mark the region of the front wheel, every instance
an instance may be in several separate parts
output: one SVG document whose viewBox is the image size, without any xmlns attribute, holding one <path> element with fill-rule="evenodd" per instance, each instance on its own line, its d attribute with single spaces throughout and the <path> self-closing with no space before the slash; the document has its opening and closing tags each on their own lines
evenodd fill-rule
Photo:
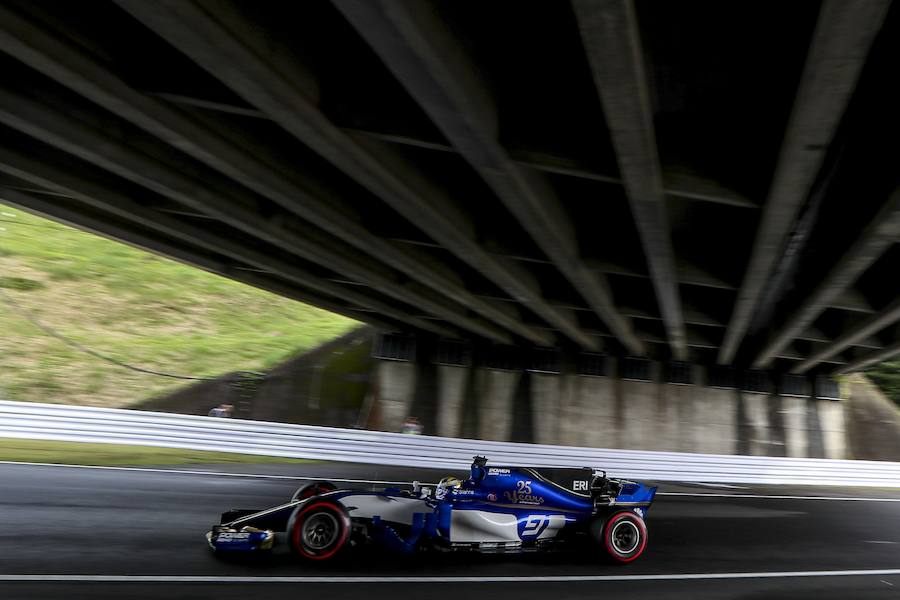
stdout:
<svg viewBox="0 0 900 600">
<path fill-rule="evenodd" d="M 350 519 L 340 505 L 332 501 L 323 499 L 311 501 L 305 505 L 300 505 L 291 517 L 287 529 L 292 550 L 308 560 L 324 560 L 334 557 L 348 542 L 350 531 Z"/>
<path fill-rule="evenodd" d="M 330 482 L 326 481 L 315 481 L 305 483 L 296 490 L 291 499 L 293 501 L 305 500 L 322 494 L 336 490 L 336 486 Z"/>
<path fill-rule="evenodd" d="M 648 533 L 646 524 L 642 518 L 633 512 L 618 512 L 609 517 L 602 529 L 602 542 L 608 554 L 616 563 L 630 563 L 639 557 L 645 549 L 648 541 Z"/>
</svg>

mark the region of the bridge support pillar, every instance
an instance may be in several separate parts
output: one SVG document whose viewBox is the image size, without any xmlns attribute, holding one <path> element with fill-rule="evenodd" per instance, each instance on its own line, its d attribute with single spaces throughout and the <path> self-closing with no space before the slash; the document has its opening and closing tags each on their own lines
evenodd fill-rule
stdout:
<svg viewBox="0 0 900 600">
<path fill-rule="evenodd" d="M 417 341 L 401 353 L 399 343 L 391 347 L 393 360 L 380 361 L 377 396 L 380 400 L 379 419 L 371 424 L 381 429 L 398 432 L 406 416 L 418 416 L 427 434 L 474 439 L 625 449 L 770 456 L 843 458 L 846 454 L 843 404 L 830 398 L 834 391 L 819 392 L 804 378 L 779 380 L 777 387 L 769 374 L 759 371 L 740 373 L 733 369 L 706 369 L 682 363 L 664 365 L 639 359 L 627 359 L 622 365 L 608 358 L 604 367 L 597 361 L 589 368 L 564 357 L 556 362 L 542 355 L 542 362 L 518 362 L 508 355 L 474 358 L 463 351 L 431 348 Z"/>
<path fill-rule="evenodd" d="M 388 431 L 399 431 L 404 421 L 411 413 L 413 397 L 416 381 L 415 365 L 407 362 L 391 361 L 379 361 L 375 380 L 378 387 L 376 391 L 377 404 L 373 409 L 373 413 L 378 416 L 371 420 L 371 426 Z"/>
<path fill-rule="evenodd" d="M 557 444 L 561 436 L 560 424 L 567 407 L 572 403 L 572 385 L 573 377 L 567 374 L 555 375 L 539 373 L 526 373 L 530 380 L 530 417 L 533 429 L 533 439 L 534 443 L 551 444 Z"/>
<path fill-rule="evenodd" d="M 437 382 L 438 386 L 437 395 L 438 401 L 437 412 L 436 435 L 447 437 L 463 437 L 464 410 L 466 409 L 466 395 L 469 391 L 470 385 L 470 380 L 474 382 L 476 375 L 476 371 L 465 367 L 445 366 L 438 366 L 437 371 Z"/>
<path fill-rule="evenodd" d="M 484 378 L 484 384 L 481 388 L 481 392 L 477 399 L 479 438 L 487 440 L 510 441 L 512 436 L 514 396 L 521 373 L 513 371 L 485 370 L 483 374 Z"/>
<path fill-rule="evenodd" d="M 408 416 L 415 416 L 422 425 L 423 433 L 429 435 L 436 435 L 438 418 L 437 411 L 439 400 L 439 387 L 438 366 L 433 362 L 432 357 L 434 353 L 434 342 L 430 338 L 419 337 L 415 347 L 415 382 L 414 393 Z"/>
<path fill-rule="evenodd" d="M 816 401 L 823 440 L 825 458 L 845 458 L 847 453 L 846 444 L 846 431 L 843 404 L 830 400 L 816 399 Z"/>
<path fill-rule="evenodd" d="M 794 458 L 804 458 L 810 456 L 810 443 L 809 412 L 813 407 L 808 398 L 796 397 L 783 397 L 781 400 L 785 434 L 786 456 Z"/>
<path fill-rule="evenodd" d="M 526 370 L 521 373 L 518 379 L 513 396 L 511 420 L 511 441 L 529 443 L 535 442 L 533 400 L 533 387 L 532 383 L 535 376 L 531 372 Z"/>
</svg>

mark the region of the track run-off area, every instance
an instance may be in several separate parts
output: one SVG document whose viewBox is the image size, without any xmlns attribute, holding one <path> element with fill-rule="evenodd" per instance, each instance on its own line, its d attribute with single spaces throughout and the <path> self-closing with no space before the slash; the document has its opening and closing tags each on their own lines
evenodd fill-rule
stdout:
<svg viewBox="0 0 900 600">
<path fill-rule="evenodd" d="M 338 564 L 302 564 L 283 547 L 267 556 L 221 559 L 208 550 L 203 536 L 222 511 L 231 508 L 262 508 L 285 501 L 305 478 L 328 479 L 353 488 L 413 481 L 437 481 L 445 472 L 342 464 L 250 465 L 167 468 L 88 467 L 0 462 L 0 598 L 279 598 L 299 596 L 333 598 L 456 598 L 474 593 L 492 598 L 593 598 L 606 594 L 629 594 L 633 597 L 752 598 L 900 598 L 900 489 L 832 488 L 664 483 L 649 514 L 650 542 L 645 555 L 634 564 L 620 567 L 602 562 L 600 555 L 562 553 L 522 555 L 432 554 L 405 556 L 374 552 L 356 552 Z"/>
</svg>

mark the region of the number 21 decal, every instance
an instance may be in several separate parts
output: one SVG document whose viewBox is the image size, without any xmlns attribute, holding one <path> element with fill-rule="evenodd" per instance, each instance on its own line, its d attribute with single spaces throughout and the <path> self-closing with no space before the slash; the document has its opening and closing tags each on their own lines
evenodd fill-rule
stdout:
<svg viewBox="0 0 900 600">
<path fill-rule="evenodd" d="M 561 515 L 529 515 L 524 522 L 524 527 L 522 531 L 522 537 L 531 536 L 538 536 L 550 525 L 552 530 L 559 530 L 565 523 L 565 516 Z"/>
</svg>

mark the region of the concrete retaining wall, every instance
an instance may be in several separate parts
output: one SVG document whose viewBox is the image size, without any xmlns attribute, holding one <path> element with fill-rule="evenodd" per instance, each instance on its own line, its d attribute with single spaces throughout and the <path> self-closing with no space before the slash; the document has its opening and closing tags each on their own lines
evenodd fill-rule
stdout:
<svg viewBox="0 0 900 600">
<path fill-rule="evenodd" d="M 439 367 L 437 373 L 438 400 L 436 434 L 449 437 L 475 437 L 486 440 L 517 441 L 574 446 L 699 453 L 824 458 L 843 458 L 847 456 L 843 403 L 837 401 L 744 392 L 710 387 L 624 380 L 618 378 L 544 374 L 455 367 Z M 413 405 L 416 371 L 413 363 L 380 362 L 379 366 L 380 429 L 397 431 Z M 465 423 L 475 424 L 469 432 L 464 431 Z"/>
</svg>

